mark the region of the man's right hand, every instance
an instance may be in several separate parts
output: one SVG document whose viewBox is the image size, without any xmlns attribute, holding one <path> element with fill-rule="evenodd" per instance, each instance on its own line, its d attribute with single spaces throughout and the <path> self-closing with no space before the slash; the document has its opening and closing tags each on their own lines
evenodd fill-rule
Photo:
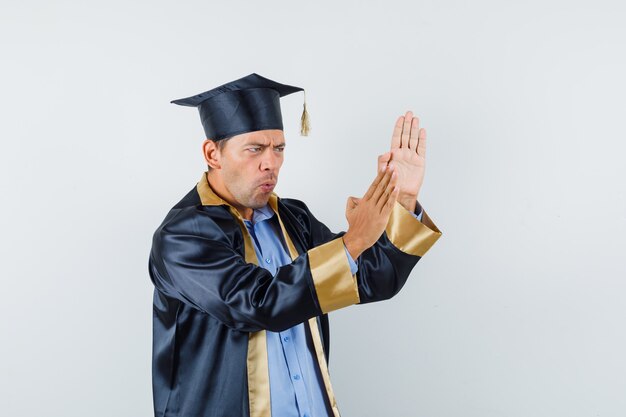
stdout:
<svg viewBox="0 0 626 417">
<path fill-rule="evenodd" d="M 348 223 L 348 230 L 343 236 L 343 241 L 348 251 L 354 260 L 365 250 L 372 246 L 380 237 L 385 229 L 390 215 L 398 196 L 399 190 L 397 186 L 397 175 L 393 162 L 380 171 L 361 200 L 352 196 L 347 199 L 346 216 Z"/>
</svg>

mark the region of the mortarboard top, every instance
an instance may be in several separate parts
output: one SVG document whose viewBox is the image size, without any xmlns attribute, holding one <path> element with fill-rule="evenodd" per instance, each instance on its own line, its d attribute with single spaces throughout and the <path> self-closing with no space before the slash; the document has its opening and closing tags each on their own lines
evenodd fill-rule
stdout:
<svg viewBox="0 0 626 417">
<path fill-rule="evenodd" d="M 171 101 L 171 103 L 198 108 L 202 124 L 207 138 L 217 141 L 239 134 L 254 131 L 268 129 L 278 129 L 283 130 L 282 117 L 279 98 L 298 91 L 305 91 L 301 88 L 279 83 L 253 73 L 247 76 L 225 84 L 208 91 L 189 97 Z M 301 134 L 306 137 L 310 128 L 305 101 L 301 122 Z"/>
</svg>

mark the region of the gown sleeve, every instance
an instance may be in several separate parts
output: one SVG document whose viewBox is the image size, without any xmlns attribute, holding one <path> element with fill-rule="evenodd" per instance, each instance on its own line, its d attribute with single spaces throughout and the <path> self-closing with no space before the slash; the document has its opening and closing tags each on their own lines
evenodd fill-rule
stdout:
<svg viewBox="0 0 626 417">
<path fill-rule="evenodd" d="M 362 304 L 389 299 L 398 293 L 406 282 L 412 269 L 416 264 L 441 236 L 441 232 L 420 204 L 416 203 L 416 213 L 421 217 L 421 221 L 396 201 L 385 231 L 374 245 L 366 250 L 358 257 L 357 262 L 356 282 L 359 299 L 355 302 Z M 316 246 L 322 243 L 342 236 L 344 232 L 334 234 L 326 226 L 319 222 L 302 202 L 293 199 L 293 204 L 299 208 L 301 221 L 305 222 L 310 233 L 308 237 L 310 246 Z M 334 310 L 331 305 L 331 309 L 322 309 L 324 313 Z"/>
<path fill-rule="evenodd" d="M 237 247 L 208 214 L 200 210 L 188 208 L 168 218 L 155 232 L 149 260 L 149 274 L 157 290 L 210 315 L 231 328 L 248 332 L 263 330 L 282 331 L 308 319 L 322 314 L 329 305 L 334 309 L 358 303 L 356 279 L 351 273 L 341 238 L 332 239 L 301 254 L 292 263 L 281 266 L 274 275 L 265 269 L 247 262 Z M 323 291 L 323 300 L 319 296 L 318 291 Z"/>
</svg>

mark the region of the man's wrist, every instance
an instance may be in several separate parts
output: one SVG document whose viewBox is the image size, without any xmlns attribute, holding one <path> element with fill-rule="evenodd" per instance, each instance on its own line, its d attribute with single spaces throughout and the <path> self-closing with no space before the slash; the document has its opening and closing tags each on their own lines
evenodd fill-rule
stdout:
<svg viewBox="0 0 626 417">
<path fill-rule="evenodd" d="M 407 195 L 399 195 L 397 200 L 400 205 L 401 205 L 410 212 L 414 213 L 417 207 L 417 194 L 415 195 L 411 195 L 405 194 Z"/>
<path fill-rule="evenodd" d="M 348 251 L 353 260 L 357 261 L 356 260 L 365 249 L 358 239 L 352 236 L 348 230 L 342 237 L 344 245 Z"/>
</svg>

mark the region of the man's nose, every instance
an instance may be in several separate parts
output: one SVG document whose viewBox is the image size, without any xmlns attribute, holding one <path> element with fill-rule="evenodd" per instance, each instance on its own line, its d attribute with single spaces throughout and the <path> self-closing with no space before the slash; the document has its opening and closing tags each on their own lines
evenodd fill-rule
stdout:
<svg viewBox="0 0 626 417">
<path fill-rule="evenodd" d="M 267 149 L 261 161 L 260 168 L 263 171 L 271 171 L 275 169 L 278 165 L 278 155 L 271 149 Z"/>
</svg>

